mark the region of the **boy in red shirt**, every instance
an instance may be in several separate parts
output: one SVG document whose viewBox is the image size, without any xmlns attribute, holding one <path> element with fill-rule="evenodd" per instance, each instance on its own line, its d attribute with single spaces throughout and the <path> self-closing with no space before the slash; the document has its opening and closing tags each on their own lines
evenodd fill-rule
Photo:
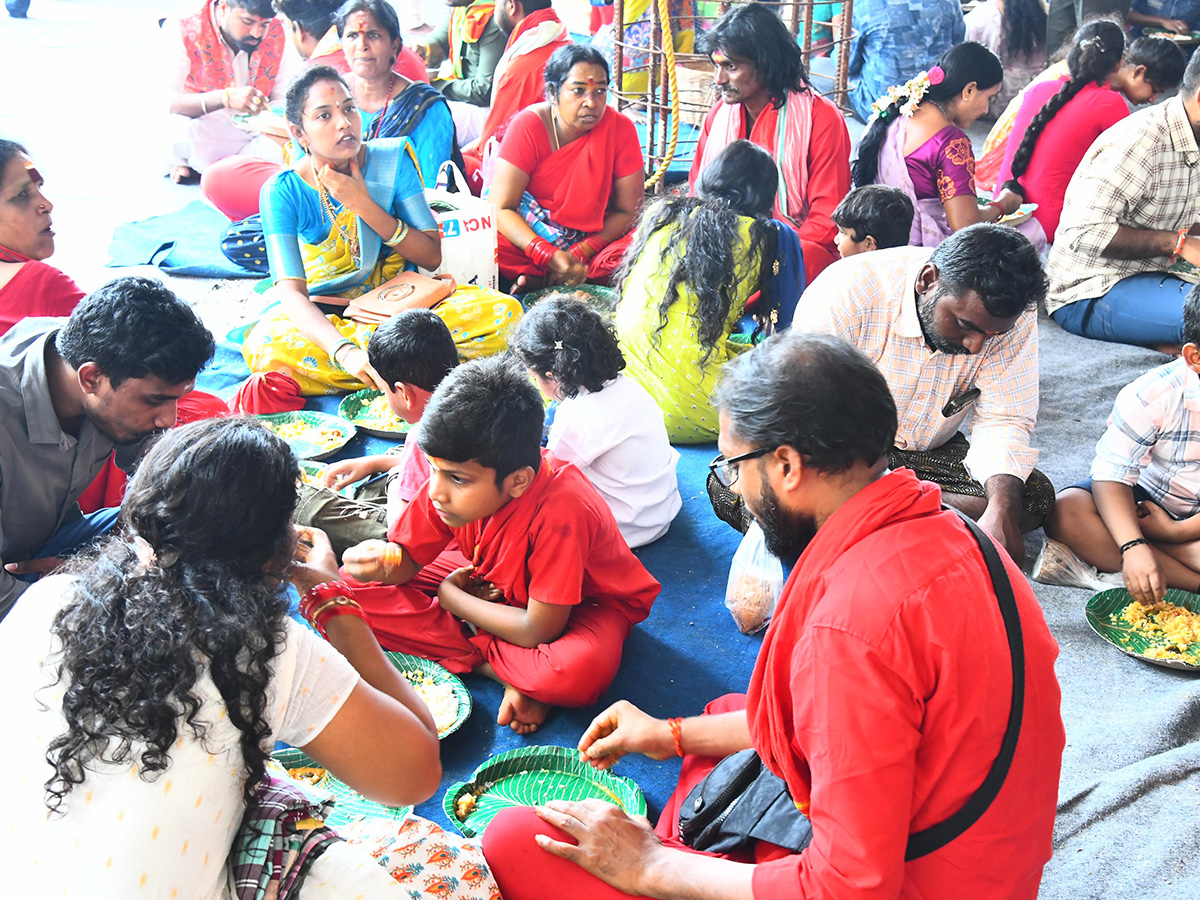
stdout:
<svg viewBox="0 0 1200 900">
<path fill-rule="evenodd" d="M 544 403 L 522 368 L 508 360 L 493 358 L 464 364 L 446 377 L 429 402 L 421 422 L 421 445 L 430 463 L 430 479 L 409 504 L 384 541 L 368 541 L 349 549 L 343 557 L 345 574 L 365 583 L 354 591 L 383 647 L 434 659 L 454 672 L 475 671 L 507 686 L 496 721 L 524 734 L 537 729 L 551 706 L 586 706 L 596 702 L 615 677 L 625 640 L 635 623 L 645 620 L 661 587 L 626 546 L 606 503 L 578 469 L 541 449 Z M 472 564 L 450 574 L 432 597 L 407 584 L 436 558 L 453 539 Z"/>
</svg>

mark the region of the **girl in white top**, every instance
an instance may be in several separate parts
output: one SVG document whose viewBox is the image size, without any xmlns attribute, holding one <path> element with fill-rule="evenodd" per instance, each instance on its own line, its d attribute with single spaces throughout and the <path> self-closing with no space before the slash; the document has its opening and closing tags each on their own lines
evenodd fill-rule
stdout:
<svg viewBox="0 0 1200 900">
<path fill-rule="evenodd" d="M 509 344 L 546 395 L 559 403 L 548 437 L 548 449 L 557 457 L 577 464 L 607 502 L 628 545 L 637 548 L 662 537 L 682 505 L 675 469 L 680 455 L 670 444 L 661 409 L 644 387 L 619 372 L 626 367 L 612 325 L 593 309 L 567 294 L 553 294 L 530 308 L 509 338 Z"/>
<path fill-rule="evenodd" d="M 351 594 L 337 579 L 337 562 L 322 532 L 303 533 L 299 551 L 290 520 L 296 500 L 299 466 L 284 441 L 246 418 L 197 422 L 168 432 L 144 459 L 125 496 L 122 531 L 93 554 L 27 590 L 0 631 L 0 683 L 5 684 L 7 736 L 0 754 L 8 777 L 4 826 L 0 827 L 8 861 L 0 869 L 0 896 L 115 898 L 218 898 L 226 895 L 226 855 L 276 739 L 295 745 L 363 794 L 390 805 L 419 804 L 435 792 L 441 775 L 436 727 L 428 709 L 383 655 L 364 620 L 349 614 L 316 616 L 328 644 L 292 620 L 281 583 L 286 577 L 307 597 L 342 597 L 330 611 L 354 611 Z M 383 870 L 370 864 L 362 875 L 377 882 Z"/>
</svg>

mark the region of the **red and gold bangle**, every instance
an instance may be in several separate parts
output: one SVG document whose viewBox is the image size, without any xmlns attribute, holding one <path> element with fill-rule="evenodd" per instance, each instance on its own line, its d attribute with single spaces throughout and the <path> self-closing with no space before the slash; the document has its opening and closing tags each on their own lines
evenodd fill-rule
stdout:
<svg viewBox="0 0 1200 900">
<path fill-rule="evenodd" d="M 403 549 L 400 545 L 389 542 L 380 555 L 380 559 L 389 574 L 396 568 L 400 566 L 404 559 L 404 553 Z"/>
<path fill-rule="evenodd" d="M 325 636 L 325 625 L 331 618 L 341 615 L 354 615 L 367 621 L 367 616 L 355 598 L 350 587 L 343 582 L 326 582 L 317 585 L 307 591 L 300 602 L 299 609 L 301 613 L 321 634 Z"/>
<path fill-rule="evenodd" d="M 593 255 L 603 250 L 607 245 L 598 235 L 594 235 L 581 242 L 592 249 Z"/>
<path fill-rule="evenodd" d="M 525 251 L 527 258 L 536 266 L 542 269 L 546 268 L 548 261 L 553 255 L 556 249 L 552 244 L 541 238 L 536 238 L 528 244 Z"/>
<path fill-rule="evenodd" d="M 668 723 L 674 742 L 676 752 L 679 757 L 684 757 L 681 737 L 682 733 L 682 717 L 668 718 Z"/>
<path fill-rule="evenodd" d="M 1170 257 L 1170 261 L 1172 264 L 1177 261 L 1182 251 L 1189 233 L 1189 228 L 1185 227 L 1178 230 L 1176 243 Z"/>
<path fill-rule="evenodd" d="M 572 256 L 579 261 L 585 263 L 589 262 L 591 258 L 596 252 L 583 242 L 578 242 L 570 247 L 569 251 Z"/>
</svg>

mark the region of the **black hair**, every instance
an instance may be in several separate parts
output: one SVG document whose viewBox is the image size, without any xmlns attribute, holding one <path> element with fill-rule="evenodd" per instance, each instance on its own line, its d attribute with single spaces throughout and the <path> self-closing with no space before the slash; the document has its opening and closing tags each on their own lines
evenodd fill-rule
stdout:
<svg viewBox="0 0 1200 900">
<path fill-rule="evenodd" d="M 524 12 L 527 16 L 535 12 L 551 8 L 552 6 L 552 0 L 517 0 L 521 5 Z"/>
<path fill-rule="evenodd" d="M 7 164 L 19 154 L 28 156 L 28 152 L 24 146 L 14 141 L 0 138 L 0 175 Z"/>
<path fill-rule="evenodd" d="M 1189 290 L 1183 305 L 1183 318 L 1182 339 L 1184 343 L 1189 343 L 1200 345 L 1200 284 L 1194 284 Z"/>
<path fill-rule="evenodd" d="M 709 30 L 697 38 L 697 50 L 710 58 L 718 49 L 729 55 L 750 60 L 775 109 L 782 106 L 789 92 L 801 92 L 809 89 L 809 79 L 797 41 L 780 19 L 766 4 L 746 3 L 733 6 Z"/>
<path fill-rule="evenodd" d="M 115 388 L 127 379 L 156 376 L 170 386 L 193 380 L 215 353 L 214 338 L 189 305 L 177 297 L 161 281 L 131 276 L 112 280 L 82 300 L 57 335 L 56 348 L 60 357 L 76 370 L 86 362 L 95 363 Z"/>
<path fill-rule="evenodd" d="M 563 84 L 574 66 L 581 64 L 597 65 L 603 68 L 606 80 L 610 78 L 610 69 L 608 61 L 602 53 L 594 47 L 586 44 L 571 43 L 565 45 L 554 52 L 547 61 L 544 70 L 545 94 L 548 100 L 557 100 Z"/>
<path fill-rule="evenodd" d="M 68 604 L 56 615 L 51 630 L 63 644 L 56 680 L 66 688 L 61 707 L 68 729 L 49 743 L 45 758 L 55 772 L 45 784 L 47 808 L 59 812 L 68 793 L 84 781 L 94 760 L 137 765 L 141 779 L 151 782 L 171 765 L 171 749 L 185 726 L 201 741 L 208 732 L 197 682 L 208 673 L 239 736 L 247 800 L 262 777 L 272 747 L 267 705 L 273 663 L 284 644 L 289 602 L 278 582 L 294 546 L 290 521 L 297 501 L 298 462 L 286 442 L 249 417 L 203 420 L 171 430 L 149 451 L 130 483 L 122 506 L 120 530 L 97 550 L 73 559 L 66 568 L 73 577 Z M 148 544 L 155 557 L 149 563 L 138 557 L 134 537 Z"/>
<path fill-rule="evenodd" d="M 1038 252 L 1024 235 L 1016 229 L 992 223 L 978 223 L 954 232 L 935 249 L 928 261 L 938 270 L 938 293 L 961 296 L 969 291 L 977 291 L 988 314 L 998 318 L 1012 318 L 1027 309 L 1036 307 L 1046 296 L 1047 281 Z"/>
<path fill-rule="evenodd" d="M 497 487 L 511 473 L 525 467 L 538 471 L 541 459 L 540 449 L 544 422 L 544 407 L 541 395 L 518 360 L 508 354 L 467 362 L 455 368 L 442 382 L 432 396 L 421 419 L 420 446 L 428 456 L 456 462 L 474 462 L 494 470 Z"/>
<path fill-rule="evenodd" d="M 1174 42 L 1161 36 L 1154 35 L 1140 37 L 1132 42 L 1125 55 L 1124 65 L 1135 67 L 1140 65 L 1146 67 L 1145 78 L 1160 92 L 1167 92 L 1178 86 L 1184 76 L 1188 60 L 1180 46 Z"/>
<path fill-rule="evenodd" d="M 323 37 L 333 23 L 334 14 L 339 5 L 338 0 L 273 0 L 273 6 L 276 12 L 299 25 L 305 33 L 317 39 Z"/>
<path fill-rule="evenodd" d="M 666 325 L 668 310 L 683 297 L 695 298 L 690 318 L 696 326 L 699 340 L 705 351 L 705 362 L 725 336 L 728 323 L 748 261 L 755 260 L 761 273 L 776 256 L 778 234 L 771 220 L 778 177 L 776 162 L 765 150 L 742 139 L 729 144 L 700 174 L 696 196 L 683 196 L 666 199 L 645 210 L 618 276 L 618 287 L 622 292 L 652 237 L 664 229 L 674 229 L 656 269 L 669 272 L 666 287 L 659 303 L 659 323 L 655 337 L 656 342 Z M 739 217 L 751 217 L 750 246 L 744 253 L 738 251 Z M 766 295 L 769 286 L 765 277 L 760 287 Z"/>
<path fill-rule="evenodd" d="M 275 17 L 276 13 L 272 5 L 271 0 L 227 0 L 230 9 L 240 9 L 244 10 L 252 15 L 265 19 L 270 19 Z"/>
<path fill-rule="evenodd" d="M 1040 0 L 1005 0 L 1002 18 L 1002 44 L 1007 54 L 1019 54 L 1029 57 L 1045 44 L 1047 25 L 1047 14 Z"/>
<path fill-rule="evenodd" d="M 909 243 L 914 210 L 913 202 L 903 191 L 889 185 L 871 184 L 853 189 L 834 210 L 832 218 L 836 224 L 850 233 L 856 243 L 861 243 L 869 236 L 874 237 L 877 249 L 905 246 Z"/>
<path fill-rule="evenodd" d="M 558 382 L 565 397 L 576 397 L 581 390 L 596 393 L 615 378 L 626 365 L 612 324 L 584 302 L 568 294 L 560 293 L 547 296 L 531 308 L 508 336 L 509 347 L 526 367 L 544 376 L 549 375 Z"/>
<path fill-rule="evenodd" d="M 324 82 L 339 82 L 349 91 L 349 87 L 337 70 L 328 65 L 316 65 L 308 68 L 298 76 L 289 84 L 286 94 L 286 116 L 289 123 L 298 128 L 302 128 L 304 108 L 313 85 Z"/>
<path fill-rule="evenodd" d="M 1099 18 L 1087 22 L 1076 31 L 1067 59 L 1070 78 L 1030 121 L 1014 155 L 1012 165 L 1012 179 L 1003 186 L 1025 197 L 1025 192 L 1018 181 L 1027 170 L 1038 140 L 1046 127 L 1063 107 L 1089 84 L 1102 84 L 1120 64 L 1125 52 L 1125 37 L 1123 29 L 1111 19 Z"/>
<path fill-rule="evenodd" d="M 864 353 L 838 336 L 789 332 L 773 336 L 723 367 L 715 398 L 717 407 L 727 414 L 732 435 L 757 447 L 792 446 L 813 469 L 830 474 L 845 471 L 857 463 L 873 465 L 880 461 L 894 444 L 897 427 L 897 407 L 884 377 Z"/>
<path fill-rule="evenodd" d="M 386 30 L 392 40 L 402 37 L 397 14 L 391 4 L 385 0 L 347 0 L 335 11 L 334 18 L 339 37 L 343 34 L 346 22 L 352 14 L 360 12 L 369 13 L 384 30 Z"/>
<path fill-rule="evenodd" d="M 1004 73 L 1001 61 L 987 48 L 973 40 L 953 45 L 941 55 L 934 64 L 942 69 L 944 76 L 940 84 L 930 85 L 922 97 L 922 101 L 948 102 L 960 96 L 965 88 L 973 82 L 979 90 L 987 90 L 1001 83 Z M 905 96 L 893 102 L 881 113 L 873 117 L 860 142 L 858 155 L 852 164 L 853 183 L 857 186 L 862 186 L 876 182 L 880 153 L 890 124 L 900 114 L 900 107 L 909 99 Z"/>
<path fill-rule="evenodd" d="M 441 318 L 429 309 L 410 309 L 393 316 L 378 327 L 369 339 L 367 349 L 369 363 L 388 384 L 407 383 L 432 393 L 459 361 L 458 352 L 451 333 Z"/>
</svg>

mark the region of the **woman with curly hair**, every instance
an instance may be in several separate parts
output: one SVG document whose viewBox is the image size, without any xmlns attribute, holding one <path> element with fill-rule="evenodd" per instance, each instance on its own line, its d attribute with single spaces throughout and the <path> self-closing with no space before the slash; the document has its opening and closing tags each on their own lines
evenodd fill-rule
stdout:
<svg viewBox="0 0 1200 900">
<path fill-rule="evenodd" d="M 511 348 L 528 370 L 545 395 L 559 403 L 549 432 L 548 449 L 560 459 L 577 464 L 611 508 L 623 537 L 631 548 L 642 546 L 663 537 L 682 504 L 675 473 L 679 455 L 670 445 L 660 409 L 644 387 L 621 373 L 626 364 L 611 324 L 583 302 L 566 293 L 548 296 L 530 309 L 509 338 Z"/>
<path fill-rule="evenodd" d="M 20 826 L 8 838 L 19 872 L 13 883 L 37 884 L 39 894 L 108 897 L 222 897 L 226 887 L 226 860 L 248 801 L 264 778 L 266 762 L 277 739 L 295 745 L 367 797 L 396 806 L 424 801 L 436 790 L 441 774 L 436 727 L 427 708 L 381 652 L 347 586 L 338 579 L 336 560 L 323 533 L 306 532 L 300 550 L 291 525 L 300 468 L 284 441 L 246 418 L 200 421 L 168 432 L 142 462 L 126 493 L 120 532 L 92 554 L 30 588 L 0 632 L 0 668 L 8 696 L 8 820 Z M 282 584 L 290 579 L 329 644 L 292 619 Z"/>
<path fill-rule="evenodd" d="M 910 196 L 915 208 L 909 244 L 934 248 L 951 233 L 980 222 L 992 222 L 1019 209 L 1021 197 L 1008 191 L 982 207 L 978 202 L 974 177 L 975 159 L 967 129 L 987 111 L 990 99 L 999 91 L 1004 72 L 998 58 L 983 45 L 970 41 L 955 45 L 940 56 L 935 65 L 906 84 L 892 88 L 874 105 L 875 113 L 862 139 L 852 169 L 855 186 L 880 183 L 897 187 Z"/>
<path fill-rule="evenodd" d="M 1120 25 L 1110 19 L 1096 19 L 1084 24 L 1076 33 L 1067 57 L 1068 76 L 1035 85 L 1023 94 L 999 174 L 1001 188 L 1021 195 L 1025 200 L 1039 205 L 1033 216 L 1041 223 L 1049 241 L 1053 242 L 1061 216 L 1067 185 L 1093 142 L 1101 133 L 1130 114 L 1126 100 L 1134 104 L 1154 101 L 1159 92 L 1174 89 L 1182 78 L 1186 62 L 1181 49 L 1168 40 L 1141 37 L 1126 54 L 1125 34 Z M 1153 53 L 1152 67 L 1137 61 Z M 1152 70 L 1156 81 L 1145 77 Z"/>
<path fill-rule="evenodd" d="M 769 311 L 776 304 L 776 326 L 785 327 L 805 282 L 799 239 L 790 227 L 771 218 L 776 194 L 777 172 L 774 159 L 765 150 L 743 139 L 729 144 L 701 173 L 694 196 L 670 198 L 646 210 L 620 274 L 621 297 L 614 321 L 629 376 L 643 386 L 661 407 L 672 443 L 707 443 L 716 440 L 719 422 L 711 398 L 722 365 L 737 352 L 729 339 L 748 306 Z M 776 276 L 773 261 L 781 262 Z"/>
</svg>

